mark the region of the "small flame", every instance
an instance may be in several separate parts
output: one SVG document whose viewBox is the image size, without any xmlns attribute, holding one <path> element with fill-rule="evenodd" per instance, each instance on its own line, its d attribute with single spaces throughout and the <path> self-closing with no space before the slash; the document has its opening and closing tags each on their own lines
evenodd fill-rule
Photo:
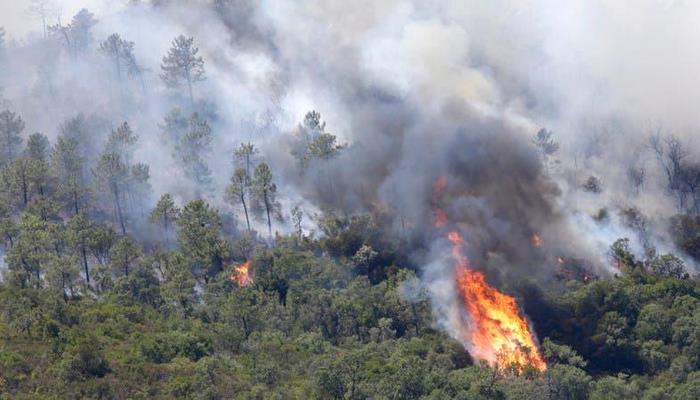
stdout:
<svg viewBox="0 0 700 400">
<path fill-rule="evenodd" d="M 544 242 L 540 236 L 536 233 L 532 235 L 531 240 L 533 246 L 538 248 L 543 246 Z"/>
<path fill-rule="evenodd" d="M 234 267 L 230 276 L 230 280 L 238 284 L 239 287 L 243 287 L 250 286 L 253 282 L 253 277 L 250 269 L 251 263 L 250 261 L 246 261 L 246 262 Z"/>
</svg>

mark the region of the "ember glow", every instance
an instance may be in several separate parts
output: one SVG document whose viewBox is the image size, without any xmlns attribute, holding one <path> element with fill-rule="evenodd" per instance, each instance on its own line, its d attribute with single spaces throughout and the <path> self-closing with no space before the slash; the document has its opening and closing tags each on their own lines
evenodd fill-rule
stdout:
<svg viewBox="0 0 700 400">
<path fill-rule="evenodd" d="M 539 235 L 535 233 L 535 234 L 532 235 L 531 240 L 533 246 L 538 248 L 543 246 L 544 243 L 542 239 Z"/>
<path fill-rule="evenodd" d="M 528 364 L 543 372 L 547 366 L 540 353 L 527 322 L 520 312 L 514 298 L 499 291 L 487 283 L 484 274 L 472 268 L 467 257 L 463 254 L 464 241 L 458 232 L 453 231 L 448 234 L 448 238 L 452 245 L 452 255 L 455 261 L 455 270 L 458 290 L 472 323 L 465 328 L 466 339 L 472 344 L 472 356 L 502 368 L 515 367 L 519 372 Z"/>
<path fill-rule="evenodd" d="M 251 285 L 253 281 L 252 271 L 250 269 L 251 261 L 247 261 L 234 267 L 232 272 L 230 276 L 230 280 L 238 284 L 239 287 L 245 287 Z"/>
</svg>

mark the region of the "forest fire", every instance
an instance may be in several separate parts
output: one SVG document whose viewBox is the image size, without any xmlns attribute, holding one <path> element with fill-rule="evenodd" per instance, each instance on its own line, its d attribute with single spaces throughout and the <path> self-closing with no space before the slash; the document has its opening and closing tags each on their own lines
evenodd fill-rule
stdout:
<svg viewBox="0 0 700 400">
<path fill-rule="evenodd" d="M 452 255 L 456 263 L 457 288 L 473 324 L 467 328 L 468 340 L 473 344 L 472 355 L 476 358 L 485 360 L 490 364 L 504 368 L 515 367 L 519 372 L 528 364 L 543 372 L 546 368 L 546 364 L 540 353 L 533 336 L 525 319 L 521 314 L 514 298 L 498 291 L 487 283 L 483 273 L 472 269 L 467 258 L 463 253 L 463 247 L 465 243 L 457 231 L 453 231 L 448 234 L 448 238 L 452 244 Z"/>
<path fill-rule="evenodd" d="M 253 282 L 253 275 L 250 269 L 251 262 L 250 260 L 245 262 L 234 267 L 230 276 L 230 280 L 238 284 L 239 287 L 245 287 L 250 286 Z"/>
<path fill-rule="evenodd" d="M 486 277 L 482 272 L 474 270 L 464 252 L 466 243 L 458 231 L 452 230 L 446 235 L 452 246 L 451 254 L 455 264 L 455 277 L 459 294 L 470 320 L 461 330 L 465 340 L 470 343 L 469 350 L 473 357 L 503 369 L 515 369 L 519 374 L 525 366 L 530 365 L 540 371 L 546 370 L 547 366 L 536 343 L 535 338 L 526 320 L 520 311 L 514 298 L 497 290 L 486 282 Z M 447 181 L 441 177 L 435 184 L 433 198 L 437 206 L 446 189 Z M 448 216 L 441 208 L 436 207 L 435 216 L 435 227 L 444 228 L 448 222 Z M 531 240 L 537 248 L 543 244 L 542 240 L 536 233 Z"/>
</svg>

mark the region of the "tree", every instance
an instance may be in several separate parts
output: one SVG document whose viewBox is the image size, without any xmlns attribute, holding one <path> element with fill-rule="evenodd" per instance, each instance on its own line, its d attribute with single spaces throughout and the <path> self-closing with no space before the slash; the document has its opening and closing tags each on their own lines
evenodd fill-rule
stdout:
<svg viewBox="0 0 700 400">
<path fill-rule="evenodd" d="M 33 133 L 29 138 L 23 155 L 30 161 L 29 176 L 30 184 L 36 191 L 39 195 L 43 196 L 47 194 L 52 178 L 49 168 L 50 146 L 48 139 L 45 135 L 38 133 Z"/>
<path fill-rule="evenodd" d="M 628 238 L 621 238 L 616 240 L 611 247 L 611 254 L 615 262 L 618 269 L 622 269 L 624 267 L 632 267 L 636 266 L 636 261 L 634 256 L 631 251 L 630 246 L 630 242 Z"/>
<path fill-rule="evenodd" d="M 559 148 L 559 144 L 554 140 L 553 132 L 546 129 L 542 127 L 536 134 L 533 138 L 533 142 L 539 151 L 546 169 L 549 167 L 549 161 L 552 156 L 557 152 Z"/>
<path fill-rule="evenodd" d="M 118 223 L 124 236 L 126 232 L 125 218 L 122 203 L 123 192 L 124 186 L 128 177 L 128 169 L 121 159 L 120 155 L 109 151 L 102 154 L 94 171 L 96 177 L 100 186 L 108 190 L 111 195 L 113 200 L 113 204 Z"/>
<path fill-rule="evenodd" d="M 295 206 L 291 212 L 292 218 L 292 222 L 295 230 L 297 241 L 301 242 L 303 235 L 302 223 L 303 217 L 303 211 L 299 206 Z"/>
<path fill-rule="evenodd" d="M 0 153 L 0 166 L 5 166 L 15 159 L 19 154 L 19 149 L 22 143 L 21 132 L 24 130 L 25 124 L 21 117 L 15 113 L 9 110 L 0 111 Z"/>
<path fill-rule="evenodd" d="M 250 223 L 247 204 L 246 203 L 246 197 L 248 196 L 249 184 L 248 174 L 244 168 L 237 168 L 231 178 L 231 182 L 227 188 L 226 195 L 227 200 L 232 204 L 240 203 L 243 208 L 245 216 L 247 228 L 250 232 Z"/>
<path fill-rule="evenodd" d="M 30 135 L 27 142 L 25 153 L 26 156 L 32 159 L 41 161 L 48 162 L 50 154 L 50 143 L 47 137 L 40 133 L 37 132 Z"/>
<path fill-rule="evenodd" d="M 99 49 L 102 54 L 109 58 L 114 66 L 115 73 L 117 80 L 121 81 L 123 71 L 128 74 L 133 65 L 136 65 L 133 53 L 134 42 L 129 41 L 122 39 L 120 35 L 115 32 L 104 41 L 100 43 Z"/>
<path fill-rule="evenodd" d="M 127 121 L 125 121 L 116 129 L 111 132 L 105 146 L 105 151 L 118 154 L 126 164 L 130 164 L 133 154 L 135 146 L 139 138 L 132 130 Z"/>
<path fill-rule="evenodd" d="M 167 193 L 162 195 L 150 215 L 149 220 L 151 223 L 160 225 L 163 229 L 165 237 L 166 243 L 167 244 L 169 240 L 171 227 L 176 223 L 180 215 L 181 211 L 175 204 L 175 203 L 171 194 Z"/>
<path fill-rule="evenodd" d="M 597 194 L 602 192 L 602 185 L 600 179 L 595 176 L 589 176 L 589 177 L 586 181 L 582 186 L 582 187 L 584 191 Z"/>
<path fill-rule="evenodd" d="M 253 192 L 256 197 L 256 201 L 263 205 L 266 212 L 269 235 L 272 238 L 271 219 L 271 213 L 279 209 L 279 205 L 276 201 L 276 186 L 273 180 L 273 176 L 271 170 L 267 164 L 262 162 L 255 169 L 253 180 Z"/>
<path fill-rule="evenodd" d="M 18 234 L 18 229 L 12 217 L 12 214 L 10 208 L 7 203 L 0 198 L 0 238 L 2 239 L 1 243 L 5 249 L 12 248 L 15 242 L 16 238 Z"/>
<path fill-rule="evenodd" d="M 250 179 L 251 173 L 251 169 L 253 165 L 255 155 L 259 152 L 257 148 L 252 143 L 248 142 L 249 143 L 241 143 L 239 147 L 234 152 L 235 160 L 239 162 L 245 168 L 246 176 Z"/>
<path fill-rule="evenodd" d="M 59 197 L 63 198 L 69 208 L 77 215 L 81 210 L 86 201 L 86 197 L 88 190 L 85 184 L 85 180 L 83 171 L 84 167 L 84 159 L 80 154 L 77 140 L 71 138 L 59 137 L 53 149 L 51 156 L 51 164 L 58 180 L 58 185 Z"/>
<path fill-rule="evenodd" d="M 203 275 L 206 281 L 220 272 L 223 268 L 223 261 L 226 251 L 226 244 L 221 238 L 221 221 L 218 211 L 203 200 L 197 199 L 186 204 L 181 213 L 177 223 L 180 228 L 179 235 L 180 252 L 187 260 L 196 275 Z"/>
<path fill-rule="evenodd" d="M 199 49 L 193 45 L 193 37 L 188 38 L 183 35 L 179 35 L 172 41 L 172 45 L 166 56 L 163 57 L 161 67 L 162 72 L 160 76 L 166 85 L 171 88 L 175 88 L 180 87 L 183 83 L 187 84 L 190 101 L 193 104 L 193 93 L 192 84 L 205 79 L 204 63 L 201 56 L 197 56 Z"/>
<path fill-rule="evenodd" d="M 71 218 L 67 227 L 67 239 L 75 254 L 79 256 L 82 263 L 86 281 L 88 286 L 90 286 L 90 274 L 87 254 L 91 238 L 93 237 L 94 231 L 92 222 L 87 215 L 83 213 L 79 213 Z"/>
<path fill-rule="evenodd" d="M 291 151 L 292 155 L 296 157 L 304 170 L 313 159 L 327 160 L 337 155 L 342 150 L 344 146 L 337 144 L 337 139 L 335 135 L 325 132 L 326 123 L 321 120 L 321 115 L 317 111 L 313 110 L 307 113 L 302 124 L 300 124 L 297 130 L 294 144 Z"/>
<path fill-rule="evenodd" d="M 97 20 L 94 18 L 94 14 L 83 8 L 72 18 L 70 25 L 70 31 L 72 35 L 74 49 L 77 53 L 85 51 L 89 48 L 92 39 L 91 32 L 92 27 L 97 24 Z"/>
<path fill-rule="evenodd" d="M 141 255 L 141 251 L 136 243 L 131 239 L 127 237 L 124 237 L 117 241 L 113 248 L 111 250 L 111 268 L 113 271 L 122 273 L 127 277 L 134 263 Z"/>
<path fill-rule="evenodd" d="M 678 279 L 683 279 L 689 277 L 685 270 L 684 262 L 676 256 L 671 254 L 664 254 L 653 258 L 648 265 L 651 272 L 656 275 L 662 277 L 672 277 Z"/>
<path fill-rule="evenodd" d="M 691 202 L 690 212 L 696 214 L 700 213 L 700 163 L 686 163 L 682 168 L 680 176 L 680 189 L 690 198 Z"/>
<path fill-rule="evenodd" d="M 4 185 L 4 191 L 23 208 L 27 206 L 31 198 L 31 189 L 30 172 L 32 165 L 31 160 L 24 158 L 20 158 L 13 161 L 6 169 L 2 171 L 2 182 Z"/>
<path fill-rule="evenodd" d="M 655 134 L 649 138 L 649 146 L 655 154 L 667 178 L 667 191 L 676 194 L 679 210 L 682 210 L 684 206 L 684 194 L 681 185 L 682 167 L 687 154 L 680 140 L 676 137 L 672 135 L 664 138 L 661 137 L 660 133 Z"/>
<path fill-rule="evenodd" d="M 49 36 L 57 37 L 62 40 L 67 51 L 70 55 L 74 57 L 81 53 L 86 51 L 89 47 L 92 39 L 91 32 L 92 27 L 98 22 L 94 17 L 94 14 L 83 8 L 73 17 L 70 24 L 64 26 L 59 23 L 48 27 Z"/>
<path fill-rule="evenodd" d="M 308 151 L 310 158 L 314 159 L 326 160 L 330 159 L 340 153 L 344 146 L 337 144 L 337 140 L 336 136 L 329 133 L 322 133 L 310 143 Z"/>
<path fill-rule="evenodd" d="M 61 219 L 59 215 L 60 207 L 51 197 L 39 195 L 33 198 L 29 203 L 25 209 L 25 213 L 34 215 L 47 222 L 61 222 Z"/>
<path fill-rule="evenodd" d="M 32 214 L 24 214 L 21 219 L 18 228 L 19 233 L 14 245 L 7 253 L 6 260 L 9 268 L 19 280 L 21 286 L 25 287 L 33 281 L 36 288 L 40 288 L 42 285 L 41 273 L 42 275 L 44 265 L 47 263 L 52 252 L 52 233 L 51 224 Z"/>
<path fill-rule="evenodd" d="M 191 116 L 188 121 L 188 127 L 184 135 L 175 145 L 175 150 L 176 158 L 182 167 L 186 176 L 194 182 L 199 188 L 208 187 L 211 183 L 211 172 L 206 161 L 206 153 L 211 151 L 212 132 L 208 122 L 195 112 Z"/>
<path fill-rule="evenodd" d="M 105 226 L 95 226 L 92 230 L 89 238 L 88 245 L 90 252 L 101 265 L 105 265 L 108 264 L 110 257 L 112 248 L 118 237 L 112 228 Z"/>
<path fill-rule="evenodd" d="M 41 20 L 42 24 L 44 38 L 48 37 L 47 36 L 47 20 L 50 16 L 56 12 L 54 4 L 49 0 L 30 0 L 30 4 L 28 10 L 30 15 L 35 18 Z"/>
<path fill-rule="evenodd" d="M 176 145 L 182 141 L 189 127 L 189 122 L 187 117 L 185 116 L 180 108 L 174 107 L 164 118 L 164 123 L 159 126 L 166 141 L 171 144 Z"/>
<path fill-rule="evenodd" d="M 46 265 L 46 279 L 48 286 L 60 294 L 67 303 L 69 298 L 74 298 L 76 293 L 75 288 L 79 280 L 79 273 L 76 267 L 76 261 L 73 256 L 55 255 L 48 258 Z"/>
<path fill-rule="evenodd" d="M 150 178 L 150 168 L 148 164 L 142 163 L 136 163 L 130 167 L 130 175 L 128 179 L 127 189 L 131 203 L 139 212 L 143 217 L 144 213 L 144 204 L 151 191 L 151 186 L 149 182 Z"/>
</svg>

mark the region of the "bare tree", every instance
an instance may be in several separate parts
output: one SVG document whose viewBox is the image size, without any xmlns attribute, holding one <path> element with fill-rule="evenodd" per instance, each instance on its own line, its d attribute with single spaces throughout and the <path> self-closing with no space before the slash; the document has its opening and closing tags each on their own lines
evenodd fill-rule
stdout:
<svg viewBox="0 0 700 400">
<path fill-rule="evenodd" d="M 689 197 L 692 202 L 689 212 L 696 214 L 700 213 L 700 163 L 697 163 L 687 164 L 682 167 L 681 173 L 679 178 L 680 180 L 680 190 L 684 192 Z"/>
<path fill-rule="evenodd" d="M 681 179 L 684 159 L 688 156 L 680 140 L 676 137 L 672 135 L 662 138 L 659 131 L 649 138 L 649 146 L 655 154 L 657 159 L 661 165 L 667 179 L 667 190 L 676 196 L 678 202 L 677 205 L 679 210 L 684 209 L 685 198 L 685 194 L 681 186 Z"/>
<path fill-rule="evenodd" d="M 30 4 L 28 10 L 29 15 L 37 19 L 41 20 L 42 24 L 44 38 L 48 37 L 47 36 L 47 19 L 51 16 L 57 14 L 57 9 L 51 0 L 30 0 Z"/>
<path fill-rule="evenodd" d="M 628 169 L 628 177 L 633 191 L 635 195 L 639 194 L 644 185 L 646 176 L 646 170 L 642 167 L 635 167 L 633 166 Z"/>
<path fill-rule="evenodd" d="M 91 32 L 92 28 L 97 22 L 93 14 L 86 9 L 81 9 L 72 19 L 70 24 L 62 25 L 59 21 L 58 23 L 47 27 L 48 35 L 59 38 L 63 42 L 66 49 L 69 54 L 74 57 L 88 49 L 92 39 Z"/>
</svg>

